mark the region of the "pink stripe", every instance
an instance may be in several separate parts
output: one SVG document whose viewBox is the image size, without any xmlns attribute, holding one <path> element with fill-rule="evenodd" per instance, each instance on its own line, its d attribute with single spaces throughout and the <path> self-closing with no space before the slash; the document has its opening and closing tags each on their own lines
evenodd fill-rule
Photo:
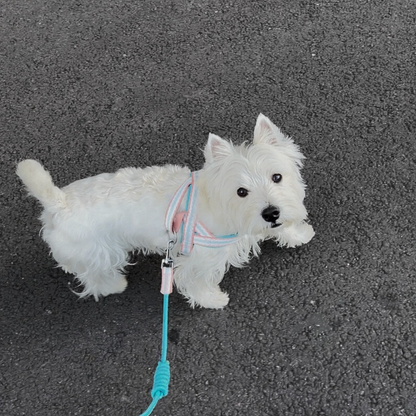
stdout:
<svg viewBox="0 0 416 416">
<path fill-rule="evenodd" d="M 195 184 L 195 180 L 196 174 L 192 172 L 191 181 L 191 191 L 188 204 L 188 215 L 187 215 L 183 233 L 183 237 L 182 241 L 181 252 L 186 255 L 190 253 L 193 247 L 195 233 L 196 221 L 196 204 L 197 190 Z"/>
<path fill-rule="evenodd" d="M 198 235 L 196 235 L 194 240 L 195 244 L 201 245 L 207 247 L 215 248 L 222 247 L 232 244 L 236 242 L 241 238 L 237 237 L 218 237 L 220 238 L 214 237 L 215 238 Z"/>
<path fill-rule="evenodd" d="M 197 223 L 196 229 L 197 233 L 198 233 L 203 236 L 210 237 L 214 237 L 212 238 L 216 237 L 208 230 L 204 224 L 199 221 Z"/>
<path fill-rule="evenodd" d="M 188 188 L 191 183 L 191 178 L 190 178 L 177 190 L 172 198 L 165 216 L 165 226 L 168 231 L 172 231 L 174 217 L 178 210 L 185 194 Z"/>
</svg>

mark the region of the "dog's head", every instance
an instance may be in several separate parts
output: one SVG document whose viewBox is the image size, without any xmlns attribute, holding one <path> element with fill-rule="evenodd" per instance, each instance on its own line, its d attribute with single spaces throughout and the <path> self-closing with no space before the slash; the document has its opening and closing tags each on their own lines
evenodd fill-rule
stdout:
<svg viewBox="0 0 416 416">
<path fill-rule="evenodd" d="M 281 225 L 288 223 L 299 223 L 306 219 L 307 213 L 303 203 L 305 195 L 305 186 L 300 175 L 300 171 L 304 157 L 291 139 L 283 134 L 268 118 L 260 114 L 257 120 L 252 143 L 235 146 L 230 142 L 226 141 L 215 135 L 210 134 L 204 152 L 206 162 L 203 171 L 206 179 L 203 183 L 211 210 L 215 210 L 217 219 L 221 215 L 221 222 L 228 225 L 228 231 L 253 235 L 266 232 L 274 235 Z"/>
</svg>

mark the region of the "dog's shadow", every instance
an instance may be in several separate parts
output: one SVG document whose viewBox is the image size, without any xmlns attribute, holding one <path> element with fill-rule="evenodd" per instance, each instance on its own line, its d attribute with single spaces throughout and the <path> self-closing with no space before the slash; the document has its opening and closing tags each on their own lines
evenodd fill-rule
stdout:
<svg viewBox="0 0 416 416">
<path fill-rule="evenodd" d="M 129 264 L 125 270 L 125 274 L 128 281 L 127 289 L 120 295 L 113 295 L 116 296 L 120 296 L 121 299 L 128 298 L 138 299 L 146 305 L 146 307 L 150 307 L 156 303 L 158 303 L 161 298 L 160 288 L 161 284 L 161 256 L 155 254 L 145 255 L 135 252 L 130 254 Z"/>
</svg>

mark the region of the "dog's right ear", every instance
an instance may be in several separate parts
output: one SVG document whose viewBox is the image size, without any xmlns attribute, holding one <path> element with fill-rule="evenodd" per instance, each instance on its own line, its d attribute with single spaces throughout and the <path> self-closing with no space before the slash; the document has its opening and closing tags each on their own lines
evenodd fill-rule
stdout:
<svg viewBox="0 0 416 416">
<path fill-rule="evenodd" d="M 269 144 L 274 146 L 278 146 L 283 143 L 290 141 L 272 121 L 267 117 L 260 113 L 257 119 L 255 127 L 254 132 L 253 144 L 257 144 L 262 143 Z"/>
<path fill-rule="evenodd" d="M 211 162 L 215 160 L 220 160 L 228 156 L 232 153 L 232 147 L 231 143 L 230 143 L 216 135 L 209 133 L 208 141 L 205 147 L 204 154 L 206 162 Z"/>
</svg>

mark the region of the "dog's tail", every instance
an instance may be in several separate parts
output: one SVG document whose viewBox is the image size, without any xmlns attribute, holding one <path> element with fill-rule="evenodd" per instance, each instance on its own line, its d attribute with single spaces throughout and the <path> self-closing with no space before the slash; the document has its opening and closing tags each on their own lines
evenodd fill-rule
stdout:
<svg viewBox="0 0 416 416">
<path fill-rule="evenodd" d="M 28 159 L 18 164 L 16 173 L 28 189 L 29 193 L 38 199 L 46 209 L 54 210 L 65 207 L 66 194 L 62 190 L 55 186 L 49 173 L 45 170 L 41 164 L 34 160 Z"/>
</svg>

